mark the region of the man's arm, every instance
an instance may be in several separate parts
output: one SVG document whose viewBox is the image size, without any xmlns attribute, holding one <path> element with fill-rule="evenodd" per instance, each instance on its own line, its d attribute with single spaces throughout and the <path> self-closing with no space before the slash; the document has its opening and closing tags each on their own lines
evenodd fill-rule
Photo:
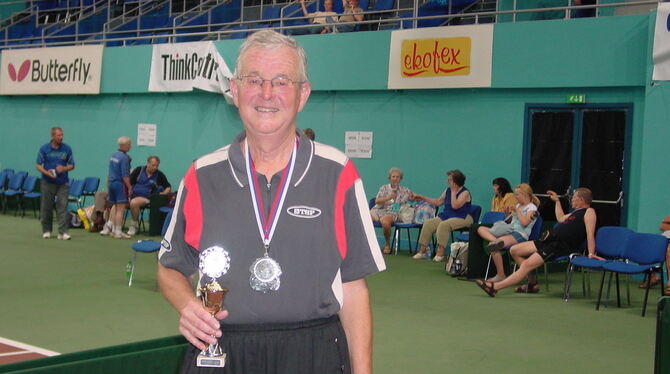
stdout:
<svg viewBox="0 0 670 374">
<path fill-rule="evenodd" d="M 560 200 L 560 198 L 557 193 L 551 190 L 550 190 L 546 192 L 549 196 L 551 200 L 555 202 L 555 212 L 556 218 L 558 222 L 562 222 L 565 220 L 566 216 L 563 210 Z"/>
<path fill-rule="evenodd" d="M 208 344 L 215 344 L 218 340 L 214 337 L 221 337 L 220 325 L 218 320 L 227 317 L 228 311 L 221 311 L 214 317 L 203 307 L 201 302 L 196 298 L 194 294 L 188 279 L 181 273 L 173 269 L 168 268 L 158 263 L 158 280 L 161 291 L 170 304 L 178 311 L 180 315 L 179 330 L 186 339 L 199 349 L 202 350 L 206 348 Z"/>
<path fill-rule="evenodd" d="M 660 230 L 664 232 L 670 230 L 670 216 L 666 216 L 661 223 L 659 227 Z"/>
<path fill-rule="evenodd" d="M 141 167 L 136 167 L 135 170 L 134 168 L 130 174 L 130 184 L 133 185 L 137 184 L 137 179 L 138 179 Z"/>
<path fill-rule="evenodd" d="M 350 358 L 353 374 L 372 374 L 372 317 L 366 280 L 364 278 L 350 282 L 343 283 L 343 305 L 339 314 L 347 339 Z"/>
<path fill-rule="evenodd" d="M 603 259 L 596 255 L 595 237 L 596 219 L 597 221 L 595 210 L 592 208 L 588 208 L 585 213 L 584 218 L 584 222 L 586 229 L 588 257 Z"/>
</svg>

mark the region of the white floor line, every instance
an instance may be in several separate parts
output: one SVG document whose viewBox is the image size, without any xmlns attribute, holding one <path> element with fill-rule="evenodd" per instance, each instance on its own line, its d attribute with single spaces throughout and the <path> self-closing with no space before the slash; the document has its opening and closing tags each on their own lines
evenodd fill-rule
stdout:
<svg viewBox="0 0 670 374">
<path fill-rule="evenodd" d="M 0 343 L 10 345 L 27 350 L 42 354 L 46 356 L 53 356 L 60 355 L 60 353 L 53 351 L 48 350 L 27 344 L 1 337 L 0 338 Z"/>
<path fill-rule="evenodd" d="M 0 357 L 13 356 L 18 355 L 35 353 L 36 352 L 23 350 L 21 351 L 17 351 L 4 353 L 0 353 Z"/>
</svg>

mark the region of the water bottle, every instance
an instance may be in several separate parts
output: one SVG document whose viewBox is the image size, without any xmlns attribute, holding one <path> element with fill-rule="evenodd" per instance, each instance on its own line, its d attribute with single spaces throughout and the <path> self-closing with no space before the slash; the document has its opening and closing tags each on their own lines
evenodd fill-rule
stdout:
<svg viewBox="0 0 670 374">
<path fill-rule="evenodd" d="M 132 271 L 132 261 L 129 261 L 126 266 L 126 277 L 129 279 Z"/>
</svg>

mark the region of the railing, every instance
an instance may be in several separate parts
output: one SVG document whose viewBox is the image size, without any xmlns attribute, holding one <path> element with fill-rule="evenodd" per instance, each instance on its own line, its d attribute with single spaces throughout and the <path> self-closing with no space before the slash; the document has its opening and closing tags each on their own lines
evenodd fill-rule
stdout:
<svg viewBox="0 0 670 374">
<path fill-rule="evenodd" d="M 288 25 L 284 23 L 289 15 L 285 15 L 277 19 L 262 19 L 250 21 L 240 21 L 229 23 L 217 23 L 206 25 L 183 25 L 150 29 L 142 29 L 142 33 L 163 33 L 163 35 L 148 35 L 140 36 L 137 29 L 137 36 L 130 37 L 126 36 L 129 32 L 135 34 L 135 30 L 116 31 L 107 29 L 101 33 L 79 34 L 75 36 L 76 42 L 64 41 L 72 38 L 72 35 L 54 36 L 49 36 L 50 42 L 46 41 L 44 37 L 10 39 L 5 36 L 5 42 L 32 41 L 32 45 L 12 45 L 0 46 L 0 49 L 34 47 L 36 42 L 41 46 L 52 46 L 94 44 L 113 42 L 122 42 L 122 45 L 132 45 L 138 41 L 158 39 L 175 42 L 177 37 L 206 37 L 211 40 L 229 39 L 231 35 L 243 32 L 252 32 L 263 29 L 268 29 L 263 24 L 278 23 L 278 27 L 271 27 L 290 34 L 313 28 L 314 24 L 304 25 Z M 396 8 L 389 10 L 363 12 L 366 19 L 362 21 L 347 22 L 337 23 L 341 25 L 376 25 L 378 29 L 385 28 L 394 29 L 403 28 L 404 21 L 410 21 L 412 25 L 416 25 L 416 20 L 445 19 L 444 25 L 456 18 L 473 17 L 476 24 L 480 23 L 480 19 L 497 20 L 502 16 L 512 17 L 513 23 L 519 14 L 553 11 L 560 11 L 565 12 L 565 17 L 570 19 L 572 11 L 583 9 L 596 9 L 596 17 L 599 10 L 635 7 L 642 5 L 655 6 L 660 2 L 656 0 L 577 6 L 554 7 L 548 8 L 503 10 L 476 12 L 470 13 L 444 14 L 420 17 L 416 15 L 416 6 L 412 8 Z M 396 15 L 390 18 L 369 19 L 392 11 Z M 208 27 L 208 31 L 189 33 L 185 30 Z M 314 17 L 299 17 L 291 16 L 290 21 L 310 19 Z M 401 12 L 412 12 L 412 16 L 399 17 Z M 248 27 L 244 29 L 233 29 L 234 26 Z"/>
</svg>

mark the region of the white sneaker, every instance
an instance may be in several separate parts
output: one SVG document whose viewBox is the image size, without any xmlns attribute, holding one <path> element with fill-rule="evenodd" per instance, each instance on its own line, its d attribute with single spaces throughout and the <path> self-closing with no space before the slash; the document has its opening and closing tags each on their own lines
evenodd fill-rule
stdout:
<svg viewBox="0 0 670 374">
<path fill-rule="evenodd" d="M 433 261 L 436 262 L 442 262 L 445 258 L 445 256 L 441 256 L 437 255 L 434 258 L 433 256 Z"/>
<path fill-rule="evenodd" d="M 416 259 L 425 259 L 425 253 L 417 253 L 411 258 Z"/>
<path fill-rule="evenodd" d="M 101 235 L 108 235 L 112 232 L 111 231 L 109 227 L 105 225 L 101 231 L 100 232 Z"/>
<path fill-rule="evenodd" d="M 71 236 L 69 234 L 65 233 L 61 234 L 58 234 L 57 239 L 62 240 L 70 240 L 71 238 Z"/>
<path fill-rule="evenodd" d="M 117 232 L 119 233 L 113 233 L 112 236 L 113 238 L 118 239 L 128 239 L 131 237 L 125 233 L 121 232 Z"/>
<path fill-rule="evenodd" d="M 132 236 L 137 234 L 137 227 L 132 225 L 130 225 L 128 230 L 127 235 Z"/>
<path fill-rule="evenodd" d="M 49 239 L 51 236 L 51 232 L 45 232 L 42 234 L 42 238 L 47 239 Z"/>
</svg>

